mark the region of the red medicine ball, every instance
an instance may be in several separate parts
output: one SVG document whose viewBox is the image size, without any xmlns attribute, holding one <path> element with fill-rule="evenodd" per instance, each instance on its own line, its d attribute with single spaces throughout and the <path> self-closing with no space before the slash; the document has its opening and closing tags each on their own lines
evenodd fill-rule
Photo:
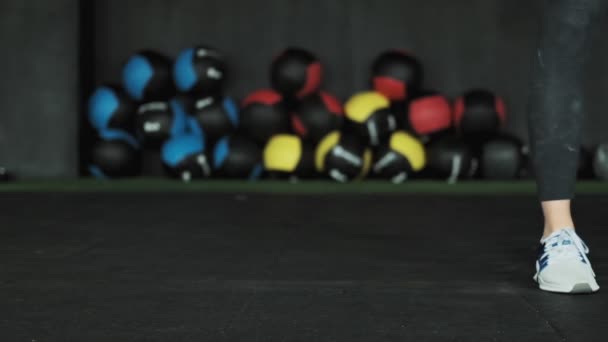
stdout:
<svg viewBox="0 0 608 342">
<path fill-rule="evenodd" d="M 456 127 L 462 134 L 465 139 L 470 141 L 479 142 L 486 141 L 496 135 L 501 127 L 505 124 L 506 118 L 506 108 L 503 99 L 489 91 L 481 89 L 476 89 L 467 92 L 461 97 L 456 100 L 454 111 L 454 122 Z"/>
<path fill-rule="evenodd" d="M 278 55 L 273 62 L 271 69 L 271 81 L 273 88 L 287 97 L 293 97 L 302 98 L 310 95 L 318 91 L 321 85 L 322 77 L 322 66 L 319 60 L 310 52 L 299 48 L 288 48 Z"/>
<path fill-rule="evenodd" d="M 422 84 L 423 70 L 421 63 L 414 57 L 400 51 L 393 50 L 385 52 L 376 58 L 372 67 L 372 84 L 374 89 L 384 95 L 392 101 L 402 101 L 406 99 L 418 90 Z"/>
<path fill-rule="evenodd" d="M 435 92 L 428 92 L 418 96 L 409 101 L 408 110 L 408 121 L 409 127 L 413 132 L 422 137 L 430 137 L 442 132 L 449 130 L 452 126 L 452 109 L 449 100 L 444 96 Z"/>
<path fill-rule="evenodd" d="M 240 116 L 240 124 L 239 129 L 242 133 L 250 138 L 260 145 L 264 145 L 270 137 L 280 133 L 288 132 L 290 127 L 290 121 L 283 104 L 283 97 L 275 91 L 267 89 L 263 89 L 254 92 L 244 99 L 242 105 L 242 110 Z"/>
<path fill-rule="evenodd" d="M 310 96 L 302 100 L 297 107 L 296 112 L 292 114 L 292 128 L 294 132 L 304 139 L 311 142 L 316 143 L 331 132 L 340 128 L 344 114 L 342 104 L 337 98 L 326 92 L 321 92 Z"/>
</svg>

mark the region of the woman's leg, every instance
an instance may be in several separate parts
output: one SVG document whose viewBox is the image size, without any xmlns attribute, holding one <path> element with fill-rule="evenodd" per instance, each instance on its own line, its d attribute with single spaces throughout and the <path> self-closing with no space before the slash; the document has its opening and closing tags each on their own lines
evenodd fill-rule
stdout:
<svg viewBox="0 0 608 342">
<path fill-rule="evenodd" d="M 584 109 L 583 90 L 583 70 L 585 61 L 590 53 L 588 44 L 593 20 L 598 9 L 600 0 L 544 0 L 541 39 L 537 52 L 536 69 L 530 104 L 529 117 L 530 138 L 539 194 L 546 220 L 545 227 L 545 236 L 564 228 L 574 227 L 570 213 L 570 201 L 573 197 L 578 165 Z"/>
<path fill-rule="evenodd" d="M 544 223 L 543 239 L 558 231 L 565 228 L 575 228 L 571 211 L 571 200 L 553 200 L 551 201 L 545 201 L 541 202 L 545 222 Z"/>
<path fill-rule="evenodd" d="M 593 21 L 601 0 L 544 0 L 541 39 L 537 52 L 536 71 L 530 100 L 529 123 L 531 147 L 539 194 L 545 220 L 544 233 L 539 252 L 536 279 L 541 289 L 556 292 L 572 293 L 597 291 L 599 287 L 587 256 L 588 249 L 575 232 L 569 203 L 573 197 L 579 159 L 580 144 L 584 110 L 583 89 L 583 67 L 590 52 L 588 44 L 591 34 Z"/>
</svg>

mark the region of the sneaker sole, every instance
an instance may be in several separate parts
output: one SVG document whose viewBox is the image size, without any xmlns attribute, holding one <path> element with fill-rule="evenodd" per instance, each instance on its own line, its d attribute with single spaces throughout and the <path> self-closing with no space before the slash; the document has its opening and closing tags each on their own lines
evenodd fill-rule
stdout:
<svg viewBox="0 0 608 342">
<path fill-rule="evenodd" d="M 557 293 L 580 294 L 588 294 L 596 292 L 599 290 L 599 286 L 597 284 L 583 283 L 579 283 L 570 288 L 559 288 L 543 285 L 539 285 L 539 288 L 544 291 Z"/>
</svg>

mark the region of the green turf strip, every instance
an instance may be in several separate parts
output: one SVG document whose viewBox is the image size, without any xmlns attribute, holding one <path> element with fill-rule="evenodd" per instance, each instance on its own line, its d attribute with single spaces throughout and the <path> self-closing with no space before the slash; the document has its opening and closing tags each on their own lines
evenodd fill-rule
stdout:
<svg viewBox="0 0 608 342">
<path fill-rule="evenodd" d="M 24 181 L 0 184 L 0 192 L 203 192 L 226 193 L 310 193 L 314 194 L 331 193 L 408 193 L 455 194 L 535 194 L 535 184 L 530 181 L 504 182 L 489 182 L 477 181 L 463 182 L 451 185 L 444 182 L 428 181 L 413 181 L 398 185 L 377 181 L 367 181 L 358 183 L 342 184 L 326 181 L 309 181 L 297 183 L 270 181 L 249 182 L 209 180 L 186 183 L 163 179 L 141 179 L 113 181 L 100 181 L 89 179 L 62 181 Z M 608 182 L 579 182 L 578 187 L 578 192 L 584 194 L 608 194 Z"/>
</svg>

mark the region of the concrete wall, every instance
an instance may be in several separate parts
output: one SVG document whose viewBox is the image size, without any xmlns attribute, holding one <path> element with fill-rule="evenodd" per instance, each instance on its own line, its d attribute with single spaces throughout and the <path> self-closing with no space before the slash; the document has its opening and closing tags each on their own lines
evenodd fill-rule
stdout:
<svg viewBox="0 0 608 342">
<path fill-rule="evenodd" d="M 78 118 L 78 0 L 2 0 L 0 4 L 0 40 L 2 47 L 0 62 L 2 73 L 0 80 L 0 165 L 4 165 L 24 177 L 71 177 L 77 174 Z"/>
</svg>

